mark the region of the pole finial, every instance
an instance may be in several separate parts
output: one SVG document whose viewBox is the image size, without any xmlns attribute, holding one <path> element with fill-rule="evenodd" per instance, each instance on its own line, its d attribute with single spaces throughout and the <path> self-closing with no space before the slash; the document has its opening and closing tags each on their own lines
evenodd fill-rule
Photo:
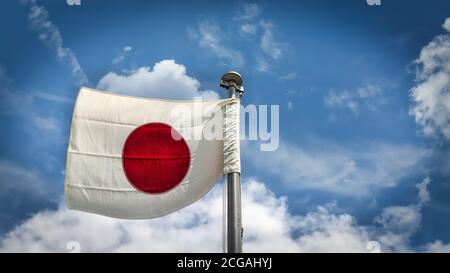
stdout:
<svg viewBox="0 0 450 273">
<path fill-rule="evenodd" d="M 237 72 L 233 71 L 229 71 L 223 75 L 220 81 L 220 86 L 229 90 L 230 90 L 231 87 L 234 87 L 234 91 L 241 97 L 242 96 L 244 92 L 243 81 L 242 76 Z"/>
</svg>

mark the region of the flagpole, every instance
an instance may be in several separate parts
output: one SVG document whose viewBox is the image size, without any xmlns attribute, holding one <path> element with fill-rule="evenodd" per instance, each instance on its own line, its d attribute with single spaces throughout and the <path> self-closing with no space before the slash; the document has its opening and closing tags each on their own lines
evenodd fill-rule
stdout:
<svg viewBox="0 0 450 273">
<path fill-rule="evenodd" d="M 226 185 L 224 185 L 224 227 L 226 230 L 225 237 L 223 242 L 224 246 L 224 250 L 228 253 L 242 253 L 242 237 L 243 233 L 242 224 L 241 193 L 240 173 L 236 172 L 227 173 L 227 178 Z M 229 92 L 229 98 L 240 98 L 243 94 L 242 78 L 240 74 L 231 70 L 223 75 L 220 82 L 220 86 L 226 88 Z"/>
</svg>

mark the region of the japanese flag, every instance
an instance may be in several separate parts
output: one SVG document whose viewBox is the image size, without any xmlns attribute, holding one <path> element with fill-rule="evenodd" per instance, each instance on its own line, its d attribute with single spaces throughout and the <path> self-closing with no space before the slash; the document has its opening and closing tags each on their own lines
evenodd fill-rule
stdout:
<svg viewBox="0 0 450 273">
<path fill-rule="evenodd" d="M 81 87 L 74 109 L 67 155 L 65 178 L 65 201 L 69 208 L 113 217 L 130 219 L 153 218 L 165 215 L 195 202 L 210 190 L 219 176 L 229 172 L 240 172 L 239 145 L 239 99 L 197 101 L 160 100 L 125 96 Z"/>
</svg>

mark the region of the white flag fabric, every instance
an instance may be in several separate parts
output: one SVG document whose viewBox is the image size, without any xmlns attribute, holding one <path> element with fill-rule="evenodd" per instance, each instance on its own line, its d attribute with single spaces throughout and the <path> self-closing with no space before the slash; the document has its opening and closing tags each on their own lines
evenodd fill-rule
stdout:
<svg viewBox="0 0 450 273">
<path fill-rule="evenodd" d="M 240 172 L 239 137 L 239 99 L 189 101 L 148 99 L 104 92 L 82 87 L 80 91 L 74 109 L 67 155 L 65 178 L 65 201 L 69 208 L 118 218 L 133 219 L 153 218 L 165 215 L 195 202 L 210 190 L 219 176 L 231 172 Z"/>
</svg>

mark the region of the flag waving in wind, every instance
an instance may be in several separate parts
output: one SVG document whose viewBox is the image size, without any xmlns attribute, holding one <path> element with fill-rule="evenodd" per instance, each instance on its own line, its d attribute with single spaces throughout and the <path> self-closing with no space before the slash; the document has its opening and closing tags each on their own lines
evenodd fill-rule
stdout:
<svg viewBox="0 0 450 273">
<path fill-rule="evenodd" d="M 69 208 L 120 218 L 133 219 L 153 218 L 162 216 L 189 205 L 198 200 L 210 190 L 219 176 L 231 172 L 240 172 L 239 145 L 239 99 L 196 101 L 159 100 L 126 96 L 85 88 L 81 88 L 75 105 L 68 148 L 65 179 L 65 199 Z"/>
</svg>

